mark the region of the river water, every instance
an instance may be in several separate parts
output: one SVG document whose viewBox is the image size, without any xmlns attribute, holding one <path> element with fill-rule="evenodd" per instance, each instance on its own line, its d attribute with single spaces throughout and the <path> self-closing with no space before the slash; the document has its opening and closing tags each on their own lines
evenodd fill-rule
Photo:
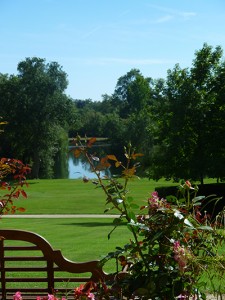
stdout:
<svg viewBox="0 0 225 300">
<path fill-rule="evenodd" d="M 79 157 L 79 158 L 74 157 L 73 153 L 71 150 L 68 160 L 68 178 L 71 179 L 76 179 L 86 177 L 90 179 L 92 179 L 96 178 L 96 175 L 92 172 L 89 164 L 83 157 Z M 103 157 L 105 153 L 106 149 L 101 147 L 101 149 L 96 149 L 96 151 L 95 155 L 98 157 Z M 111 175 L 111 173 L 110 168 L 101 173 L 101 177 L 105 175 L 110 177 Z"/>
<path fill-rule="evenodd" d="M 78 158 L 74 161 L 74 159 L 73 158 L 69 158 L 68 163 L 68 178 L 71 179 L 76 179 L 86 177 L 90 179 L 96 178 L 96 176 L 91 170 L 88 164 L 83 162 L 82 161 L 82 160 Z M 105 170 L 107 171 L 101 172 L 101 176 L 108 175 L 106 176 L 111 176 L 111 174 L 110 169 Z"/>
</svg>

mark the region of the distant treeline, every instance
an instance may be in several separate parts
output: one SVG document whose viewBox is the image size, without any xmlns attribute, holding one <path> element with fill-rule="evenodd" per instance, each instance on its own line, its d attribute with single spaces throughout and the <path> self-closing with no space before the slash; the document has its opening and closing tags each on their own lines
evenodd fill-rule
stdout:
<svg viewBox="0 0 225 300">
<path fill-rule="evenodd" d="M 105 94 L 98 102 L 90 99 L 70 99 L 64 92 L 68 84 L 66 75 L 57 63 L 46 64 L 45 60 L 37 58 L 27 59 L 18 65 L 18 75 L 9 75 L 0 74 L 0 109 L 2 118 L 10 123 L 5 127 L 5 133 L 0 136 L 2 155 L 11 155 L 31 164 L 33 168 L 33 176 L 53 177 L 54 162 L 59 153 L 65 150 L 64 141 L 74 137 L 78 134 L 82 137 L 108 137 L 115 151 L 123 157 L 123 147 L 131 143 L 135 150 L 144 154 L 141 163 L 143 173 L 151 178 L 158 179 L 162 177 L 180 179 L 202 180 L 207 176 L 221 180 L 225 179 L 225 139 L 221 138 L 225 135 L 225 64 L 221 47 L 214 48 L 204 43 L 202 49 L 196 51 L 191 68 L 181 68 L 178 63 L 168 72 L 165 79 L 154 79 L 150 77 L 144 77 L 139 69 L 133 69 L 119 78 L 112 95 Z"/>
</svg>

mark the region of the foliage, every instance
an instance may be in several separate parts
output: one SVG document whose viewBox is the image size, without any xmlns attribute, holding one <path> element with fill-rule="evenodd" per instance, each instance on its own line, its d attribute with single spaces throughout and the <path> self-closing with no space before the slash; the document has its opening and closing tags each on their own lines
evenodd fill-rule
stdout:
<svg viewBox="0 0 225 300">
<path fill-rule="evenodd" d="M 7 135 L 1 136 L 1 150 L 2 156 L 10 155 L 12 157 L 16 157 L 26 163 L 32 165 L 32 178 L 38 178 L 41 174 L 43 178 L 49 178 L 53 177 L 52 173 L 54 166 L 54 158 L 60 145 L 60 139 L 62 129 L 67 133 L 69 126 L 75 122 L 75 108 L 71 99 L 66 96 L 64 92 L 67 86 L 67 75 L 56 62 L 46 63 L 44 59 L 35 57 L 33 58 L 28 58 L 18 64 L 18 75 L 9 76 L 0 74 L 0 109 L 2 117 L 8 121 L 7 130 Z"/>
<path fill-rule="evenodd" d="M 118 79 L 112 95 L 102 94 L 102 101 L 82 100 L 73 100 L 64 93 L 68 83 L 66 74 L 56 62 L 46 63 L 44 59 L 35 57 L 26 59 L 18 64 L 18 75 L 0 74 L 0 106 L 1 114 L 9 121 L 8 128 L 8 135 L 1 138 L 3 157 L 7 152 L 12 157 L 17 157 L 26 163 L 32 164 L 32 177 L 52 178 L 55 165 L 55 159 L 60 151 L 61 139 L 61 129 L 73 136 L 78 132 L 83 136 L 108 137 L 115 146 L 113 153 L 118 152 L 122 153 L 121 145 L 131 141 L 138 151 L 146 154 L 141 164 L 145 169 L 149 167 L 148 176 L 156 180 L 163 177 L 172 178 L 186 178 L 203 181 L 205 177 L 217 178 L 221 182 L 225 177 L 223 166 L 225 162 L 225 141 L 220 137 L 224 135 L 225 125 L 224 84 L 225 64 L 221 47 L 214 47 L 204 44 L 201 50 L 196 51 L 194 59 L 190 68 L 181 68 L 178 63 L 172 69 L 168 70 L 166 79 L 153 79 L 149 77 L 144 77 L 139 69 L 132 69 Z"/>
<path fill-rule="evenodd" d="M 151 93 L 150 90 L 150 78 L 146 78 L 142 75 L 138 69 L 131 69 L 126 75 L 122 76 L 118 79 L 116 87 L 114 92 L 112 96 L 112 103 L 117 107 L 119 107 L 119 115 L 123 118 L 127 118 L 132 113 L 136 113 L 145 106 L 149 102 Z"/>
<path fill-rule="evenodd" d="M 96 102 L 89 100 L 76 102 L 80 118 L 80 129 L 73 132 L 74 137 L 78 131 L 82 136 L 108 136 L 113 144 L 117 140 L 120 145 L 126 144 L 131 141 L 138 151 L 146 154 L 141 164 L 145 169 L 149 168 L 148 177 L 157 180 L 164 177 L 171 178 L 188 178 L 192 180 L 199 180 L 202 184 L 205 177 L 217 178 L 219 182 L 224 180 L 225 142 L 219 138 L 225 134 L 224 76 L 225 65 L 222 48 L 218 46 L 214 48 L 205 43 L 201 49 L 196 52 L 190 68 L 183 68 L 178 64 L 168 70 L 166 79 L 152 79 L 148 77 L 144 77 L 138 69 L 132 69 L 118 79 L 113 95 L 103 95 L 103 101 Z M 121 125 L 121 131 L 117 129 Z M 124 151 L 120 148 L 120 152 Z"/>
<path fill-rule="evenodd" d="M 14 200 L 18 199 L 21 195 L 25 198 L 27 198 L 27 195 L 22 186 L 27 183 L 25 182 L 26 178 L 25 175 L 29 172 L 30 168 L 26 166 L 20 161 L 16 159 L 4 158 L 0 158 L 0 188 L 3 193 L 1 191 L 0 200 L 0 215 L 5 214 L 9 214 L 7 213 L 13 214 L 17 211 L 24 212 L 25 209 L 21 207 L 15 207 Z M 5 180 L 8 178 L 8 181 Z"/>
<path fill-rule="evenodd" d="M 224 163 L 225 159 L 224 153 L 225 147 L 224 141 L 219 142 L 220 136 L 224 134 L 224 100 L 224 84 L 222 84 L 225 65 L 222 56 L 222 51 L 221 47 L 213 48 L 205 43 L 202 48 L 196 52 L 191 68 L 181 68 L 178 63 L 172 70 L 168 70 L 167 78 L 155 91 L 155 99 L 152 108 L 152 120 L 151 129 L 154 139 L 153 157 L 150 174 L 151 178 L 157 179 L 164 176 L 168 178 L 189 178 L 203 182 L 203 177 L 223 178 L 224 169 L 221 167 Z"/>
<path fill-rule="evenodd" d="M 138 165 L 137 160 L 143 154 L 134 152 L 130 144 L 125 150 L 126 164 L 118 160 L 115 155 L 110 155 L 100 158 L 94 156 L 90 151 L 95 142 L 95 138 L 88 140 L 85 146 L 80 143 L 80 138 L 76 137 L 79 146 L 74 152 L 74 156 L 85 155 L 98 179 L 92 182 L 98 187 L 102 188 L 106 196 L 106 212 L 114 210 L 119 212 L 120 216 L 114 220 L 114 229 L 109 233 L 108 239 L 118 226 L 125 222 L 134 237 L 123 247 L 117 247 L 115 252 L 111 252 L 102 260 L 102 264 L 111 259 L 116 259 L 117 273 L 112 275 L 113 280 L 109 283 L 113 294 L 117 293 L 117 298 L 121 300 L 121 294 L 127 297 L 139 296 L 143 299 L 174 299 L 178 298 L 199 299 L 206 299 L 205 291 L 207 287 L 205 282 L 201 282 L 202 274 L 206 272 L 213 287 L 214 276 L 218 278 L 222 288 L 222 280 L 225 270 L 225 261 L 223 253 L 219 253 L 220 247 L 224 249 L 225 238 L 220 226 L 223 215 L 216 218 L 217 222 L 210 222 L 210 216 L 200 212 L 201 202 L 204 196 L 197 196 L 198 189 L 188 181 L 179 187 L 181 196 L 179 198 L 171 197 L 167 199 L 161 199 L 155 191 L 140 209 L 139 216 L 134 212 L 137 208 L 135 201 L 129 194 L 128 184 L 129 180 L 136 178 L 136 172 Z M 121 174 L 125 184 L 115 178 L 101 178 L 100 171 L 110 166 L 112 161 L 117 168 L 122 168 Z M 119 264 L 123 266 L 122 273 L 119 269 Z M 86 177 L 83 182 L 87 182 Z"/>
<path fill-rule="evenodd" d="M 13 214 L 17 211 L 24 212 L 25 209 L 22 207 L 18 207 L 14 204 L 14 200 L 18 199 L 21 195 L 22 196 L 27 199 L 27 195 L 23 188 L 24 184 L 26 185 L 26 179 L 25 175 L 30 171 L 30 168 L 24 165 L 20 160 L 8 158 L 0 158 L 0 216 L 4 214 L 9 214 L 7 213 Z M 6 124 L 6 122 L 0 122 L 0 125 Z"/>
</svg>

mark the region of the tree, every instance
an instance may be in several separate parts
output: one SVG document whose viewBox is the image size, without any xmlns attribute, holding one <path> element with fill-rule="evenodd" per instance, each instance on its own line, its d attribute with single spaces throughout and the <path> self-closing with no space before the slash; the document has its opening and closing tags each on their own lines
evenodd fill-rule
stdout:
<svg viewBox="0 0 225 300">
<path fill-rule="evenodd" d="M 21 159 L 26 163 L 32 164 L 32 176 L 38 178 L 40 167 L 42 164 L 42 173 L 44 177 L 51 177 L 54 163 L 54 157 L 58 149 L 59 128 L 63 128 L 68 131 L 69 124 L 73 123 L 75 107 L 72 101 L 64 93 L 68 83 L 66 74 L 56 62 L 46 64 L 44 59 L 33 57 L 35 58 L 28 58 L 18 64 L 18 75 L 9 77 L 1 75 L 0 88 L 1 100 L 0 108 L 5 120 L 9 121 L 9 125 L 7 129 L 9 137 L 7 141 L 10 145 L 13 156 Z"/>
<path fill-rule="evenodd" d="M 159 100 L 162 105 L 158 106 L 154 105 L 153 111 L 155 142 L 152 170 L 154 178 L 159 178 L 163 176 L 178 178 L 189 178 L 201 180 L 202 184 L 205 176 L 217 176 L 222 177 L 221 173 L 216 172 L 216 167 L 224 161 L 224 156 L 225 146 L 223 142 L 218 145 L 219 140 L 218 129 L 220 135 L 225 133 L 225 127 L 222 128 L 219 124 L 224 124 L 224 105 L 221 101 L 221 95 L 224 95 L 224 89 L 222 85 L 222 81 L 224 69 L 224 63 L 222 60 L 222 51 L 221 47 L 216 47 L 214 51 L 211 46 L 204 44 L 202 49 L 196 52 L 194 61 L 191 69 L 181 69 L 179 65 L 176 65 L 173 70 L 168 71 L 167 79 L 165 84 L 160 91 Z"/>
<path fill-rule="evenodd" d="M 147 104 L 150 99 L 151 95 L 150 88 L 150 78 L 144 78 L 139 69 L 133 69 L 125 75 L 119 78 L 112 98 L 112 102 L 115 107 L 119 107 L 119 113 L 122 118 L 128 118 L 131 113 L 136 113 Z"/>
</svg>

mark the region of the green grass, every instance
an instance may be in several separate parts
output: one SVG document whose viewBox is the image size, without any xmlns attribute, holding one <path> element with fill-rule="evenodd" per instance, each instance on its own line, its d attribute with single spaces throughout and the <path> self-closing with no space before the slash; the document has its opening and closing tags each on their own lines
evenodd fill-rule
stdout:
<svg viewBox="0 0 225 300">
<path fill-rule="evenodd" d="M 105 202 L 106 198 L 101 188 L 96 188 L 92 182 L 85 183 L 80 179 L 59 179 L 55 180 L 29 180 L 29 186 L 26 190 L 28 195 L 27 199 L 20 198 L 15 204 L 26 208 L 25 214 L 99 214 L 103 213 L 106 207 Z M 171 182 L 163 180 L 157 182 L 146 179 L 137 179 L 130 181 L 128 187 L 131 195 L 140 206 L 143 205 L 143 201 L 147 199 L 156 186 L 168 186 L 172 184 Z M 111 212 L 115 214 L 115 211 Z"/>
<path fill-rule="evenodd" d="M 108 234 L 113 228 L 112 223 L 113 219 L 100 218 L 102 219 L 89 218 L 45 219 L 38 218 L 32 219 L 25 218 L 17 219 L 12 219 L 2 218 L 0 221 L 0 225 L 1 229 L 18 229 L 31 231 L 39 234 L 49 241 L 54 249 L 60 249 L 65 257 L 70 260 L 79 262 L 102 258 L 109 252 L 114 251 L 116 246 L 122 246 L 126 244 L 131 236 L 125 225 L 119 226 L 109 239 L 107 238 Z M 112 264 L 109 265 L 111 266 L 106 268 L 106 271 L 112 268 Z"/>
<path fill-rule="evenodd" d="M 0 220 L 2 228 L 21 229 L 35 232 L 41 235 L 49 241 L 54 249 L 61 249 L 64 256 L 74 261 L 82 261 L 94 259 L 99 259 L 109 252 L 114 250 L 116 246 L 122 246 L 129 241 L 130 235 L 125 225 L 118 228 L 108 241 L 107 235 L 112 229 L 112 219 L 34 219 L 28 219 L 24 218 L 20 219 L 13 218 L 5 219 Z M 26 207 L 26 214 L 104 214 L 105 206 L 105 196 L 101 188 L 96 188 L 91 182 L 85 183 L 81 180 L 58 179 L 56 180 L 29 180 L 29 186 L 26 190 L 28 197 L 27 199 L 21 198 L 14 203 L 18 206 Z M 171 185 L 171 182 L 162 180 L 158 182 L 150 181 L 147 179 L 137 179 L 129 182 L 130 195 L 141 205 L 149 196 L 156 186 L 164 185 Z"/>
<path fill-rule="evenodd" d="M 111 237 L 109 241 L 107 235 L 113 228 L 112 223 L 112 219 L 93 219 L 89 218 L 81 219 L 40 219 L 29 219 L 3 218 L 0 222 L 0 228 L 22 229 L 35 232 L 41 235 L 49 241 L 54 249 L 61 249 L 64 256 L 74 261 L 82 261 L 95 259 L 99 259 L 109 252 L 114 250 L 116 246 L 122 246 L 128 242 L 131 235 L 129 233 L 126 226 L 120 226 Z M 105 196 L 101 188 L 96 188 L 91 182 L 85 183 L 81 180 L 58 179 L 56 180 L 29 180 L 29 186 L 26 190 L 28 197 L 27 199 L 21 198 L 15 201 L 15 205 L 27 208 L 25 214 L 104 214 L 105 206 Z M 158 182 L 150 181 L 147 179 L 137 179 L 129 182 L 130 195 L 141 205 L 149 196 L 156 186 L 164 185 L 171 185 L 171 182 L 162 180 Z"/>
<path fill-rule="evenodd" d="M 126 227 L 127 226 L 119 226 L 108 241 L 107 235 L 112 229 L 112 219 L 101 218 L 59 218 L 55 219 L 33 218 L 34 219 L 24 218 L 19 219 L 13 218 L 2 218 L 0 221 L 0 228 L 29 230 L 39 234 L 48 240 L 54 249 L 60 249 L 65 257 L 73 261 L 84 261 L 96 259 L 100 259 L 109 252 L 114 251 L 116 246 L 122 246 L 128 242 L 131 236 Z M 57 179 L 59 180 L 33 180 L 29 181 L 29 186 L 26 190 L 28 195 L 27 199 L 20 199 L 14 203 L 18 206 L 22 206 L 26 208 L 26 214 L 103 214 L 105 207 L 105 195 L 101 189 L 96 189 L 91 182 L 85 183 L 81 180 Z M 146 179 L 139 179 L 129 182 L 130 195 L 136 200 L 138 204 L 142 205 L 143 201 L 147 199 L 156 186 L 166 186 L 177 185 L 169 181 L 161 180 L 157 182 Z M 105 267 L 106 272 L 114 270 L 113 262 Z M 213 182 L 211 179 L 206 182 Z"/>
</svg>

